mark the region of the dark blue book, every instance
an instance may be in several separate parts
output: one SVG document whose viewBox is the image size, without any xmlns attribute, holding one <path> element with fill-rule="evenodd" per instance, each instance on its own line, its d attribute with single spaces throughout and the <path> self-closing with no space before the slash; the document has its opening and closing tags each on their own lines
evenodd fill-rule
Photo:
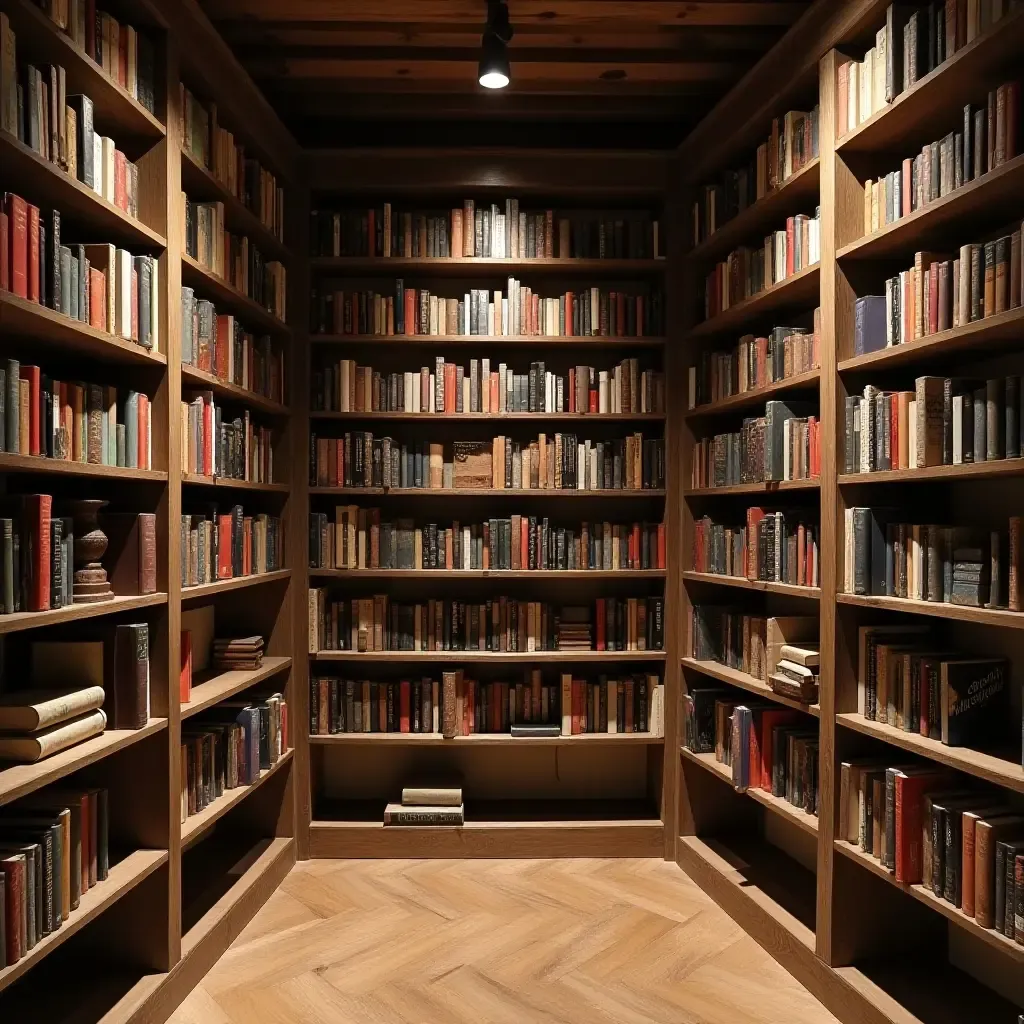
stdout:
<svg viewBox="0 0 1024 1024">
<path fill-rule="evenodd" d="M 886 316 L 886 296 L 869 295 L 855 299 L 855 355 L 861 355 L 883 349 L 887 346 Z"/>
</svg>

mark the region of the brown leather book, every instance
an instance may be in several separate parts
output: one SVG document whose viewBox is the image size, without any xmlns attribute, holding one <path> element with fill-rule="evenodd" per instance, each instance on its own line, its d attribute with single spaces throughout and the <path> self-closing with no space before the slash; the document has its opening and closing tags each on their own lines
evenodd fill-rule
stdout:
<svg viewBox="0 0 1024 1024">
<path fill-rule="evenodd" d="M 982 317 L 988 317 L 994 314 L 996 310 L 996 244 L 994 240 L 984 243 L 984 292 Z"/>
<path fill-rule="evenodd" d="M 993 928 L 995 918 L 995 883 L 994 872 L 996 843 L 1005 839 L 1021 838 L 1024 834 L 1024 815 L 1009 815 L 980 820 L 975 823 L 975 920 L 982 928 Z"/>
<path fill-rule="evenodd" d="M 104 557 L 112 589 L 118 596 L 132 596 L 154 593 L 156 589 L 156 518 L 154 513 L 113 513 L 102 516 L 103 528 L 108 538 L 108 546 Z"/>
<path fill-rule="evenodd" d="M 110 710 L 111 728 L 116 729 L 139 729 L 147 724 L 150 714 L 150 703 L 149 628 L 147 623 L 116 625 L 114 637 L 112 675 L 107 676 L 107 685 L 111 687 L 107 699 L 113 698 Z"/>
<path fill-rule="evenodd" d="M 461 673 L 457 671 L 443 672 L 442 683 L 442 730 L 444 738 L 455 738 L 458 728 L 456 704 L 457 679 Z"/>
</svg>

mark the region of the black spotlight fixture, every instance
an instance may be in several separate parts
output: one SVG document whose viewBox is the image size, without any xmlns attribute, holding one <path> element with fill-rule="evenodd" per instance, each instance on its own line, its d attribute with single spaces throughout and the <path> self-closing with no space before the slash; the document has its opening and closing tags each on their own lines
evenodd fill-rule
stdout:
<svg viewBox="0 0 1024 1024">
<path fill-rule="evenodd" d="M 503 0 L 487 0 L 488 15 L 482 39 L 482 51 L 478 71 L 478 82 L 484 87 L 490 89 L 502 89 L 510 83 L 510 68 L 507 51 L 507 46 L 513 35 L 513 30 L 510 24 L 507 3 Z"/>
</svg>

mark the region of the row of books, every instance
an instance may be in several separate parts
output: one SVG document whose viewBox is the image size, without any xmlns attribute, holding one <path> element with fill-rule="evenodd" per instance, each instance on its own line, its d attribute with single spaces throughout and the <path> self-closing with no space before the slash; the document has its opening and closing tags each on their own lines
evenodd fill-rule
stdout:
<svg viewBox="0 0 1024 1024">
<path fill-rule="evenodd" d="M 996 168 L 1019 154 L 1020 81 L 1004 83 L 988 93 L 987 106 L 974 110 L 970 103 L 964 107 L 963 130 L 948 133 L 944 138 L 925 145 L 918 155 L 903 160 L 900 168 L 876 180 L 866 179 L 864 189 L 864 233 L 869 234 L 916 212 Z"/>
<path fill-rule="evenodd" d="M 310 486 L 326 486 L 447 489 L 490 488 L 517 489 L 661 489 L 665 481 L 664 438 L 644 438 L 639 432 L 617 441 L 579 441 L 575 434 L 538 435 L 538 441 L 522 442 L 501 435 L 491 441 L 425 442 L 397 443 L 391 437 L 375 438 L 368 432 L 351 432 L 335 439 L 310 434 Z"/>
<path fill-rule="evenodd" d="M 483 682 L 465 677 L 462 669 L 443 673 L 441 680 L 428 678 L 391 682 L 363 681 L 326 676 L 310 680 L 311 735 L 366 733 L 437 734 L 449 738 L 487 733 L 536 738 L 596 734 L 637 734 L 664 735 L 664 692 L 657 675 L 633 674 L 614 680 L 602 675 L 595 680 L 578 679 L 563 673 L 559 683 L 545 682 L 540 668 L 526 671 L 522 682 L 498 681 Z"/>
<path fill-rule="evenodd" d="M 683 698 L 685 746 L 695 754 L 715 754 L 716 761 L 730 767 L 733 787 L 740 793 L 755 789 L 782 799 L 811 815 L 818 815 L 819 785 L 818 757 L 819 745 L 817 725 L 799 711 L 756 699 L 739 698 L 725 686 L 689 686 Z"/>
<path fill-rule="evenodd" d="M 694 446 L 691 465 L 691 487 L 709 488 L 768 481 L 784 481 L 817 478 L 820 474 L 821 448 L 821 426 L 819 417 L 811 413 L 817 403 L 773 401 L 766 402 L 765 416 L 746 417 L 740 430 L 701 438 Z"/>
<path fill-rule="evenodd" d="M 665 409 L 665 381 L 663 372 L 640 368 L 638 359 L 627 359 L 605 371 L 589 365 L 570 366 L 562 375 L 546 369 L 545 361 L 531 362 L 528 372 L 516 372 L 502 361 L 492 371 L 490 358 L 469 360 L 469 366 L 447 361 L 438 354 L 433 367 L 425 366 L 418 371 L 384 373 L 345 358 L 314 372 L 311 405 L 315 411 L 435 413 L 566 412 L 584 414 L 663 413 Z"/>
<path fill-rule="evenodd" d="M 215 179 L 235 197 L 281 242 L 284 238 L 284 191 L 273 174 L 255 157 L 248 155 L 244 145 L 237 141 L 235 135 L 220 125 L 216 103 L 203 104 L 183 83 L 179 83 L 179 103 L 180 135 L 182 147 L 199 164 L 210 171 Z"/>
<path fill-rule="evenodd" d="M 190 587 L 223 580 L 278 571 L 284 567 L 284 523 L 281 518 L 265 514 L 245 515 L 241 505 L 234 505 L 227 514 L 219 513 L 215 505 L 205 514 L 185 514 L 180 517 L 181 587 Z"/>
<path fill-rule="evenodd" d="M 191 287 L 181 286 L 182 319 L 181 354 L 182 364 L 213 374 L 219 379 L 280 403 L 285 401 L 286 362 L 283 347 L 274 344 L 269 336 L 258 336 L 246 330 L 233 314 L 218 313 L 212 302 L 197 297 Z"/>
<path fill-rule="evenodd" d="M 309 652 L 314 654 L 322 650 L 375 651 L 470 651 L 519 652 L 569 650 L 626 651 L 662 650 L 664 642 L 664 598 L 599 598 L 591 605 L 562 606 L 538 601 L 523 601 L 510 597 L 494 597 L 480 603 L 438 599 L 414 604 L 394 602 L 386 595 L 348 599 L 333 599 L 326 587 L 309 589 Z"/>
<path fill-rule="evenodd" d="M 885 25 L 877 30 L 874 45 L 866 52 L 863 60 L 842 62 L 837 71 L 837 134 L 840 138 L 857 127 L 954 55 L 959 50 L 989 30 L 1009 12 L 1011 5 L 1000 0 L 934 0 L 922 5 L 894 3 L 887 8 Z"/>
<path fill-rule="evenodd" d="M 251 299 L 282 321 L 286 319 L 287 268 L 278 260 L 267 260 L 247 236 L 235 234 L 227 230 L 223 202 L 194 202 L 183 192 L 181 196 L 182 226 L 186 254 L 243 295 Z"/>
<path fill-rule="evenodd" d="M 230 420 L 226 417 L 222 406 L 215 403 L 213 392 L 205 391 L 186 395 L 180 404 L 181 468 L 184 473 L 262 483 L 274 483 L 274 466 L 273 451 L 275 435 L 271 428 L 253 424 L 248 410 Z"/>
<path fill-rule="evenodd" d="M 916 252 L 914 266 L 885 281 L 885 295 L 860 297 L 855 305 L 855 354 L 862 354 L 913 341 L 1020 307 L 1024 290 L 1024 262 L 1021 258 L 1022 228 L 1007 235 L 981 243 L 961 246 L 958 257 L 928 252 Z"/>
<path fill-rule="evenodd" d="M 63 501 L 66 515 L 55 515 L 54 498 L 48 494 L 13 494 L 5 497 L 0 525 L 2 599 L 0 609 L 5 614 L 52 610 L 78 602 L 106 601 L 116 596 L 142 595 L 156 592 L 156 530 L 154 513 L 97 513 L 106 502 L 89 499 Z M 75 537 L 98 533 L 104 537 L 103 562 L 80 559 L 76 570 Z"/>
<path fill-rule="evenodd" d="M 435 335 L 537 337 L 578 337 L 601 336 L 637 337 L 662 335 L 664 328 L 663 298 L 659 290 L 626 291 L 595 286 L 545 297 L 510 276 L 505 292 L 478 288 L 469 290 L 460 297 L 444 297 L 424 288 L 407 288 L 403 279 L 396 279 L 394 293 L 313 288 L 310 302 L 311 332 L 315 334 L 397 336 Z"/>
<path fill-rule="evenodd" d="M 202 811 L 227 791 L 257 782 L 262 772 L 268 770 L 289 750 L 288 717 L 287 703 L 281 693 L 275 693 L 263 698 L 242 697 L 222 702 L 204 712 L 200 719 L 191 719 L 182 731 L 180 822 Z"/>
<path fill-rule="evenodd" d="M 543 258 L 663 258 L 664 252 L 660 221 L 641 211 L 561 214 L 553 210 L 520 211 L 518 198 L 507 198 L 503 207 L 465 199 L 461 208 L 405 211 L 394 210 L 391 203 L 363 210 L 313 210 L 310 236 L 313 256 L 388 258 L 392 257 L 445 258 L 471 257 L 518 259 Z"/>
<path fill-rule="evenodd" d="M 693 409 L 778 382 L 818 368 L 820 364 L 820 308 L 815 308 L 812 327 L 776 327 L 764 336 L 744 335 L 732 350 L 704 350 L 699 353 L 697 364 L 688 368 L 688 409 Z"/>
<path fill-rule="evenodd" d="M 912 469 L 943 465 L 957 465 L 1018 458 L 1024 455 L 1024 394 L 1018 374 L 985 380 L 933 377 L 917 377 L 914 391 L 885 391 L 868 384 L 861 395 L 845 398 L 845 429 L 844 472 L 849 473 Z"/>
<path fill-rule="evenodd" d="M 882 758 L 842 761 L 837 837 L 878 861 L 902 885 L 920 885 L 952 905 L 983 928 L 991 929 L 1024 946 L 1024 914 L 1019 913 L 1024 897 L 1024 817 L 1008 802 L 1005 793 L 963 781 L 961 776 L 940 766 L 912 763 L 895 766 Z"/>
<path fill-rule="evenodd" d="M 59 210 L 44 211 L 14 193 L 4 193 L 0 217 L 0 236 L 7 239 L 6 259 L 0 260 L 0 288 L 106 333 L 156 351 L 160 349 L 158 259 L 151 256 L 136 256 L 111 244 L 62 244 L 62 218 Z"/>
<path fill-rule="evenodd" d="M 820 586 L 819 545 L 819 525 L 806 509 L 784 510 L 768 510 L 751 506 L 746 512 L 746 522 L 738 525 L 716 523 L 707 515 L 695 522 L 692 567 L 697 572 L 811 587 Z"/>
<path fill-rule="evenodd" d="M 579 527 L 553 526 L 547 517 L 516 515 L 506 518 L 491 518 L 480 523 L 416 526 L 414 520 L 381 521 L 381 509 L 336 505 L 333 523 L 326 513 L 310 512 L 309 568 L 334 569 L 563 570 L 619 570 L 664 569 L 666 565 L 666 538 L 664 524 L 582 523 Z"/>
<path fill-rule="evenodd" d="M 820 258 L 820 206 L 813 215 L 798 215 L 787 218 L 786 227 L 765 237 L 763 244 L 759 248 L 741 247 L 731 252 L 723 262 L 718 262 L 705 279 L 703 309 L 703 319 L 708 319 L 819 262 Z"/>
<path fill-rule="evenodd" d="M 41 371 L 40 367 L 8 359 L 5 366 L 0 366 L 0 451 L 81 463 L 143 469 L 152 469 L 152 439 L 151 404 L 148 396 L 135 391 L 94 384 L 56 380 Z"/>
<path fill-rule="evenodd" d="M 989 531 L 974 528 L 927 524 L 912 524 L 901 521 L 901 509 L 852 507 L 845 510 L 844 593 L 883 596 L 974 607 L 1005 608 L 1014 611 L 1024 610 L 1021 594 L 1022 568 L 1021 516 L 1010 517 L 1006 528 Z"/>
<path fill-rule="evenodd" d="M 80 907 L 83 895 L 107 880 L 110 868 L 110 814 L 108 790 L 102 788 L 80 789 L 73 787 L 48 787 L 4 808 L 0 815 L 0 891 L 5 912 L 0 917 L 0 968 L 14 966 L 44 939 L 60 930 Z"/>
<path fill-rule="evenodd" d="M 722 173 L 720 182 L 703 186 L 693 207 L 693 246 L 699 245 L 741 212 L 783 185 L 819 154 L 820 107 L 816 105 L 809 111 L 789 111 L 781 118 L 773 118 L 769 137 L 757 147 L 754 157 L 742 166 Z"/>
</svg>

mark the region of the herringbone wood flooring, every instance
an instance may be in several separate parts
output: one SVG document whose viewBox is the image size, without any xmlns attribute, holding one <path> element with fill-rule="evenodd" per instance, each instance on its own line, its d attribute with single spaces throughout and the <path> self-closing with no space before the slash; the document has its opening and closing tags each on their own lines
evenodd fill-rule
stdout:
<svg viewBox="0 0 1024 1024">
<path fill-rule="evenodd" d="M 300 863 L 171 1020 L 171 1024 L 656 1024 L 834 1024 L 835 1019 L 674 865 L 654 860 L 430 861 L 313 861 Z"/>
</svg>

